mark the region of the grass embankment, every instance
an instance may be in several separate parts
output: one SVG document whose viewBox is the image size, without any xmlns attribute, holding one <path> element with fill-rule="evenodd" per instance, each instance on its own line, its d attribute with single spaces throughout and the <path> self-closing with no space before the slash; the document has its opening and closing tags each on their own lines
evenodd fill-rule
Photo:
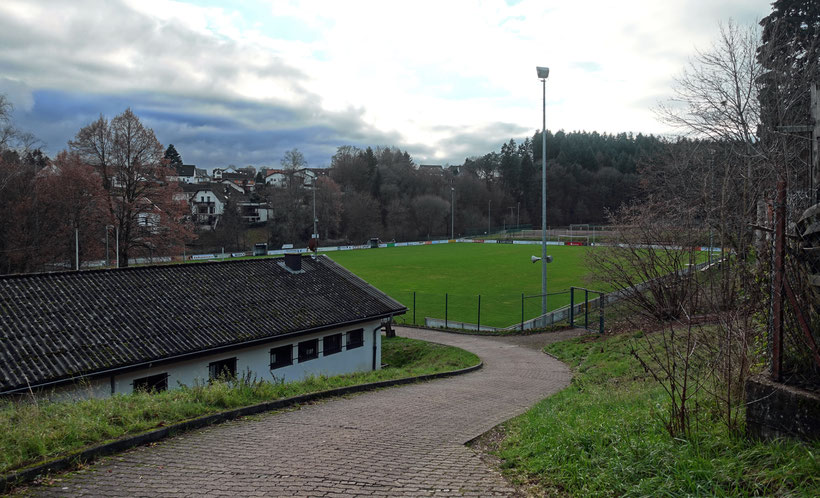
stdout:
<svg viewBox="0 0 820 498">
<path fill-rule="evenodd" d="M 521 322 L 521 295 L 541 295 L 541 275 L 540 264 L 532 264 L 530 256 L 540 256 L 541 247 L 533 245 L 455 243 L 349 251 L 329 252 L 325 254 L 369 283 L 383 291 L 409 308 L 408 313 L 396 319 L 411 324 L 413 320 L 413 294 L 415 291 L 415 324 L 424 324 L 424 316 L 445 319 L 445 294 L 447 294 L 448 319 L 470 323 L 478 322 L 478 295 L 481 295 L 481 324 L 502 327 Z M 547 246 L 548 254 L 554 257 L 554 262 L 548 265 L 548 292 L 567 291 L 570 286 L 585 286 L 585 278 L 588 271 L 584 262 L 585 253 L 595 248 L 571 246 Z M 524 315 L 527 320 L 540 314 L 541 298 L 527 298 L 524 303 Z M 570 296 L 566 293 L 548 297 L 549 310 L 569 304 Z M 576 299 L 583 298 L 576 293 Z"/>
<path fill-rule="evenodd" d="M 662 390 L 630 355 L 630 336 L 621 335 L 608 338 L 584 338 L 549 345 L 545 350 L 572 366 L 575 376 L 570 387 L 538 404 L 526 413 L 505 425 L 507 435 L 499 450 L 505 472 L 514 480 L 533 485 L 537 494 L 674 496 L 697 495 L 718 496 L 773 495 L 820 496 L 820 443 L 805 445 L 790 441 L 773 443 L 751 442 L 741 437 L 730 436 L 720 422 L 703 417 L 696 426 L 693 437 L 687 440 L 671 439 L 658 415 L 665 414 L 667 400 Z"/>
<path fill-rule="evenodd" d="M 287 384 L 242 380 L 181 388 L 161 393 L 137 393 L 104 399 L 94 399 L 71 402 L 28 401 L 0 402 L 0 474 L 129 435 L 137 434 L 186 420 L 230 409 L 303 394 L 360 384 L 451 371 L 475 365 L 480 361 L 474 354 L 457 348 L 404 338 L 383 338 L 382 361 L 389 366 L 378 371 L 330 377 L 313 377 L 301 382 Z"/>
</svg>

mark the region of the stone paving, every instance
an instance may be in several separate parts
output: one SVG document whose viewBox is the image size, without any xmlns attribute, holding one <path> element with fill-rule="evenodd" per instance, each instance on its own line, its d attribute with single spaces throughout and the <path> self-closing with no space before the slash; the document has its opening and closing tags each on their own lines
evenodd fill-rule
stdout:
<svg viewBox="0 0 820 498">
<path fill-rule="evenodd" d="M 539 400 L 567 386 L 571 376 L 567 366 L 532 348 L 535 341 L 543 340 L 530 337 L 524 347 L 517 345 L 514 338 L 485 338 L 419 329 L 397 328 L 398 335 L 449 344 L 475 352 L 484 360 L 484 368 L 469 374 L 324 401 L 281 413 L 267 414 L 199 430 L 99 461 L 86 469 L 58 479 L 52 486 L 28 488 L 30 493 L 46 495 L 157 496 L 507 496 L 516 493 L 496 470 L 488 468 L 465 443 L 504 421 L 519 414 Z"/>
</svg>

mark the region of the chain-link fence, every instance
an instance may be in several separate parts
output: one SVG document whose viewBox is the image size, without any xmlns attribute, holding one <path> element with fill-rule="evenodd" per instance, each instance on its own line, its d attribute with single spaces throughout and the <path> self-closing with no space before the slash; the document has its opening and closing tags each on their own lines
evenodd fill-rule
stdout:
<svg viewBox="0 0 820 498">
<path fill-rule="evenodd" d="M 820 204 L 813 204 L 815 193 L 806 191 L 790 191 L 785 197 L 783 229 L 788 236 L 783 238 L 782 275 L 778 281 L 777 275 L 778 271 L 777 226 L 774 237 L 772 264 L 773 274 L 769 346 L 772 359 L 772 372 L 775 378 L 790 384 L 812 388 L 820 388 L 820 302 Z M 781 209 L 777 202 L 774 209 Z"/>
<path fill-rule="evenodd" d="M 769 270 L 771 277 L 770 289 L 768 350 L 772 379 L 789 384 L 820 389 L 820 282 L 820 205 L 813 205 L 814 195 L 811 191 L 788 190 L 786 183 L 781 181 L 778 185 L 776 198 L 770 205 L 767 223 L 770 231 L 766 236 L 768 244 L 761 244 L 761 258 L 770 264 Z"/>
</svg>

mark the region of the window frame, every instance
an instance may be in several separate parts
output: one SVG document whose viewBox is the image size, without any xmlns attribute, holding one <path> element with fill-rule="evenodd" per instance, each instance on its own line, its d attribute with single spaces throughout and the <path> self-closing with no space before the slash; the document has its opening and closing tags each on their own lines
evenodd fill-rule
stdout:
<svg viewBox="0 0 820 498">
<path fill-rule="evenodd" d="M 298 363 L 301 363 L 316 359 L 319 357 L 319 338 L 315 338 L 299 342 L 297 347 L 298 351 Z M 309 343 L 313 343 L 313 351 L 311 355 L 303 353 L 303 347 L 307 349 Z"/>
<path fill-rule="evenodd" d="M 270 353 L 271 356 L 270 361 L 270 368 L 271 370 L 285 367 L 293 364 L 293 347 L 292 343 L 287 345 L 280 346 L 273 348 L 271 348 Z M 287 350 L 288 351 L 287 360 L 275 361 L 275 358 L 279 358 L 275 354 L 276 351 L 281 351 L 283 352 Z"/>
<path fill-rule="evenodd" d="M 228 379 L 236 378 L 237 368 L 237 360 L 236 356 L 231 358 L 227 358 L 209 363 L 208 367 L 209 371 L 209 381 L 212 382 L 223 377 L 222 372 L 228 369 L 228 375 L 223 376 Z M 223 367 L 228 367 L 227 369 Z"/>
<path fill-rule="evenodd" d="M 134 379 L 132 383 L 132 391 L 135 392 L 139 391 L 150 392 L 162 392 L 168 390 L 168 379 L 169 375 L 166 371 L 160 374 L 150 375 Z"/>
<path fill-rule="evenodd" d="M 342 343 L 343 345 L 342 333 L 338 333 L 322 337 L 323 352 L 323 356 L 326 356 L 338 353 L 342 351 Z M 329 341 L 335 339 L 336 341 L 336 347 L 329 347 Z"/>
<path fill-rule="evenodd" d="M 359 348 L 364 346 L 364 328 L 352 330 L 346 333 L 346 348 L 347 350 Z M 353 341 L 352 336 L 355 332 L 359 337 L 359 341 Z"/>
</svg>

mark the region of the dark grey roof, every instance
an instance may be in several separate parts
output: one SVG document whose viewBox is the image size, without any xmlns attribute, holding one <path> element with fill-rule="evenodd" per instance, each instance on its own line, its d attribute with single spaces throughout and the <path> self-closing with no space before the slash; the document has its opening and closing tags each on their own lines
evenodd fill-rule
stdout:
<svg viewBox="0 0 820 498">
<path fill-rule="evenodd" d="M 190 183 L 180 182 L 180 186 L 182 191 L 190 194 L 195 193 L 203 189 L 201 184 L 194 184 Z"/>
<path fill-rule="evenodd" d="M 194 196 L 191 201 L 192 204 L 199 203 L 199 198 L 195 196 L 200 192 L 202 192 L 208 195 L 212 194 L 224 204 L 227 199 L 226 195 L 227 191 L 223 185 L 219 183 L 210 183 L 206 184 L 192 184 L 196 187 L 194 191 Z"/>
<path fill-rule="evenodd" d="M 177 168 L 177 175 L 184 177 L 193 177 L 195 172 L 195 165 L 178 165 Z"/>
<path fill-rule="evenodd" d="M 289 335 L 403 313 L 406 308 L 324 256 L 313 259 L 305 255 L 302 259 L 303 273 L 292 273 L 282 267 L 280 258 L 87 271 L 5 276 L 0 281 L 0 393 L 129 367 L 138 364 L 194 355 L 206 350 L 236 347 Z"/>
</svg>

